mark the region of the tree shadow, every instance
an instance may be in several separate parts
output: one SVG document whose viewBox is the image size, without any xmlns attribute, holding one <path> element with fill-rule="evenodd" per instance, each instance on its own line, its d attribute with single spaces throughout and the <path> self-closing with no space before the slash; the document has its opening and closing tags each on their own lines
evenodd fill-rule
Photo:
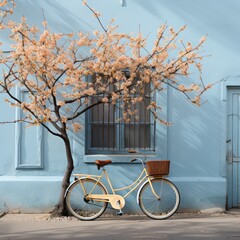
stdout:
<svg viewBox="0 0 240 240">
<path fill-rule="evenodd" d="M 182 24 L 188 24 L 189 27 L 194 30 L 204 34 L 209 33 L 209 38 L 213 38 L 216 42 L 229 49 L 235 52 L 240 50 L 240 44 L 239 46 L 240 37 L 238 29 L 240 29 L 240 21 L 237 21 L 236 17 L 239 16 L 240 6 L 240 2 L 236 1 L 212 0 L 213 1 L 203 0 L 201 2 L 197 1 L 186 0 L 182 1 L 174 0 L 170 1 L 166 0 L 156 1 L 149 1 L 147 2 L 143 0 L 133 0 L 136 2 L 149 12 L 159 18 L 161 17 L 163 19 L 168 20 L 172 23 L 182 22 Z M 170 16 L 170 19 L 165 19 L 167 15 Z"/>
<path fill-rule="evenodd" d="M 91 25 L 80 16 L 76 16 L 61 4 L 54 0 L 48 1 L 43 1 L 37 0 L 35 1 L 28 0 L 24 1 L 17 1 L 17 10 L 14 14 L 15 19 L 20 19 L 23 15 L 27 16 L 27 19 L 31 20 L 30 24 L 35 24 L 39 26 L 42 21 L 47 20 L 49 26 L 53 31 L 57 32 L 68 33 L 72 32 L 85 31 L 87 25 L 87 27 L 91 28 Z M 79 9 L 81 5 L 81 2 L 79 2 Z"/>
</svg>

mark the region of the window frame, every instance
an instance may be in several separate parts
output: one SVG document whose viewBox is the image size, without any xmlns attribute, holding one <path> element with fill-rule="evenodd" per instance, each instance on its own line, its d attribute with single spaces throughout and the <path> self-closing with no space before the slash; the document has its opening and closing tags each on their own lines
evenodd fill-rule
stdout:
<svg viewBox="0 0 240 240">
<path fill-rule="evenodd" d="M 23 128 L 23 123 L 19 122 L 17 122 L 15 126 L 15 167 L 17 170 L 28 169 L 42 169 L 44 168 L 43 157 L 43 151 L 44 153 L 43 145 L 44 141 L 43 128 L 42 126 L 35 126 L 36 137 L 37 145 L 37 151 L 36 158 L 34 158 L 34 161 L 26 163 L 22 163 L 22 145 L 26 143 L 22 140 L 22 138 L 24 129 Z M 29 90 L 27 88 L 23 87 L 17 87 L 16 90 L 16 97 L 21 100 L 23 100 L 25 94 L 29 94 Z M 16 120 L 22 119 L 24 114 L 22 109 L 18 108 L 16 108 Z"/>
<path fill-rule="evenodd" d="M 101 148 L 95 147 L 91 147 L 91 143 L 92 137 L 88 137 L 88 136 L 92 136 L 91 133 L 92 132 L 91 127 L 92 122 L 91 121 L 91 117 L 92 109 L 89 109 L 85 114 L 85 127 L 86 125 L 85 134 L 85 154 L 88 155 L 92 155 L 101 154 L 110 155 L 108 154 L 115 155 L 122 154 L 124 155 L 129 154 L 128 151 L 130 149 L 134 149 L 138 151 L 142 154 L 155 154 L 156 152 L 156 120 L 153 115 L 149 111 L 149 123 L 146 125 L 150 127 L 149 132 L 150 141 L 149 144 L 150 147 L 140 148 L 136 146 L 132 148 L 129 147 L 125 148 L 124 143 L 125 133 L 125 129 L 126 123 L 122 122 L 116 123 L 112 123 L 116 125 L 115 136 L 116 147 L 112 148 L 111 147 Z M 120 111 L 122 110 L 116 110 L 114 112 L 115 116 L 115 120 L 120 118 Z M 155 99 L 156 101 L 156 95 L 157 94 L 153 93 L 153 96 L 150 97 L 150 99 Z M 91 81 L 91 76 L 87 76 L 86 79 L 87 81 Z M 141 123 L 137 122 L 138 127 L 142 124 L 147 124 L 145 123 Z M 135 121 L 130 124 L 135 124 Z M 106 123 L 107 126 L 110 123 Z"/>
</svg>

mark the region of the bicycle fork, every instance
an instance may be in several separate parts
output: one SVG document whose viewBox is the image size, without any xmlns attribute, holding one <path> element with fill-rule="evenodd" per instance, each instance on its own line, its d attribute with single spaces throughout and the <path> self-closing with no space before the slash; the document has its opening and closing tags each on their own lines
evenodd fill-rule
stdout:
<svg viewBox="0 0 240 240">
<path fill-rule="evenodd" d="M 156 197 L 158 200 L 161 200 L 160 196 L 156 193 L 153 187 L 151 180 L 149 180 L 149 182 L 152 192 Z"/>
<path fill-rule="evenodd" d="M 152 181 L 149 179 L 145 181 L 141 186 L 138 191 L 137 196 L 137 202 L 139 205 L 139 199 L 140 193 L 142 189 L 145 185 L 148 181 L 151 189 L 152 194 L 159 200 L 161 200 L 160 194 L 159 196 L 154 189 L 153 184 L 152 186 Z"/>
</svg>

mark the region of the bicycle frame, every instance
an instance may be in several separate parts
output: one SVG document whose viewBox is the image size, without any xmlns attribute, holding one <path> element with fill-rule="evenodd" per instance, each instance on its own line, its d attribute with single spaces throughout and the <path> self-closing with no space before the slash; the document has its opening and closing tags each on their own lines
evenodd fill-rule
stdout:
<svg viewBox="0 0 240 240">
<path fill-rule="evenodd" d="M 86 190 L 83 185 L 81 181 L 80 182 L 80 183 L 85 195 L 90 199 L 94 199 L 100 202 L 110 202 L 113 208 L 118 209 L 119 209 L 123 208 L 125 204 L 125 200 L 124 199 L 128 196 L 135 190 L 139 187 L 140 184 L 145 185 L 141 183 L 143 183 L 145 179 L 146 181 L 144 182 L 149 182 L 152 191 L 155 196 L 160 199 L 160 198 L 156 193 L 153 188 L 151 181 L 152 177 L 149 176 L 145 167 L 144 167 L 142 171 L 138 177 L 134 182 L 127 186 L 120 188 L 113 188 L 111 181 L 106 170 L 103 167 L 103 171 L 101 175 L 76 174 L 73 175 L 79 179 L 83 179 L 87 178 L 94 179 L 96 182 L 90 192 L 86 193 Z M 101 183 L 101 179 L 105 176 L 107 180 L 109 186 L 111 190 L 111 194 L 110 195 L 105 187 L 107 194 L 91 194 L 94 190 L 98 183 Z M 123 196 L 115 193 L 129 189 L 126 194 Z"/>
</svg>

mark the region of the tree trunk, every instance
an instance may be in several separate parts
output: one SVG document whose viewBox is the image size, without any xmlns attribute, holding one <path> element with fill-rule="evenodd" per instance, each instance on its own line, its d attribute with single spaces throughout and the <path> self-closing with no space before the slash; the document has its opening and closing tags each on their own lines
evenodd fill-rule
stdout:
<svg viewBox="0 0 240 240">
<path fill-rule="evenodd" d="M 70 183 L 70 179 L 72 172 L 74 168 L 73 160 L 72 155 L 71 147 L 69 139 L 69 138 L 66 133 L 63 139 L 65 146 L 66 155 L 67 159 L 67 166 L 62 182 L 61 191 L 59 201 L 57 205 L 56 205 L 54 209 L 51 213 L 51 217 L 57 217 L 64 216 L 68 216 L 68 213 L 66 207 L 64 195 L 65 195 L 66 190 Z"/>
</svg>

